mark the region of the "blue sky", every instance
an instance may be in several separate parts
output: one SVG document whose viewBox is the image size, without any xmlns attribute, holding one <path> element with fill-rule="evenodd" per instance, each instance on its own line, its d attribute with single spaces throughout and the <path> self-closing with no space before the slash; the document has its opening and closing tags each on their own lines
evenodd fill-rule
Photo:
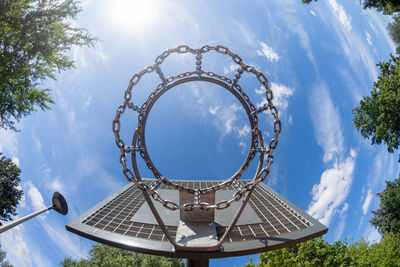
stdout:
<svg viewBox="0 0 400 267">
<path fill-rule="evenodd" d="M 358 1 L 329 0 L 305 5 L 299 0 L 285 1 L 157 1 L 86 1 L 75 24 L 86 28 L 101 40 L 95 48 L 74 48 L 70 55 L 76 60 L 76 69 L 61 73 L 57 81 L 46 81 L 43 85 L 53 89 L 52 96 L 56 102 L 51 111 L 36 113 L 20 121 L 20 133 L 0 131 L 0 151 L 17 162 L 22 170 L 21 185 L 26 195 L 17 209 L 20 217 L 50 204 L 53 191 L 60 191 L 67 199 L 70 210 L 66 217 L 50 212 L 1 235 L 0 241 L 10 263 L 16 266 L 56 266 L 66 255 L 74 258 L 87 257 L 92 242 L 66 231 L 64 225 L 126 184 L 119 161 L 119 154 L 111 128 L 116 109 L 123 100 L 123 94 L 132 75 L 153 62 L 156 56 L 165 50 L 183 44 L 196 48 L 206 45 L 225 45 L 240 56 L 246 64 L 253 65 L 268 77 L 283 124 L 283 128 L 271 173 L 267 181 L 268 185 L 330 228 L 324 238 L 330 242 L 346 238 L 378 240 L 380 235 L 370 226 L 371 209 L 377 209 L 380 200 L 374 194 L 383 190 L 386 180 L 392 180 L 399 173 L 398 154 L 389 154 L 384 146 L 372 146 L 353 128 L 351 111 L 370 90 L 378 74 L 377 62 L 387 60 L 395 48 L 385 28 L 390 19 L 370 10 L 363 10 Z M 150 114 L 146 136 L 150 155 L 165 177 L 179 179 L 225 179 L 238 169 L 247 154 L 250 133 L 244 113 L 235 99 L 225 91 L 207 84 L 191 83 L 177 88 L 161 98 Z M 226 58 L 210 53 L 203 57 L 203 70 L 211 70 L 233 78 L 235 71 L 233 62 Z M 172 56 L 163 65 L 164 74 L 168 76 L 194 69 L 194 58 L 187 56 Z M 148 75 L 133 92 L 134 102 L 141 103 L 159 81 L 156 76 Z M 245 89 L 255 104 L 263 104 L 259 83 L 246 76 L 243 80 Z M 122 123 L 122 137 L 130 142 L 136 123 L 136 114 L 127 112 Z M 261 113 L 259 125 L 268 141 L 272 133 L 272 116 Z M 244 265 L 248 256 L 221 260 L 211 260 L 211 266 Z M 254 166 L 243 176 L 252 178 Z M 142 168 L 143 176 L 150 176 L 148 169 Z"/>
</svg>

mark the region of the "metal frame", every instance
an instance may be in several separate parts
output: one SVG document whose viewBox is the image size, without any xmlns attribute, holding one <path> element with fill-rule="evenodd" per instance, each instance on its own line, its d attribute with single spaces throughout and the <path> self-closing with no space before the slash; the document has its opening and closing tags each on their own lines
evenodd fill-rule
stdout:
<svg viewBox="0 0 400 267">
<path fill-rule="evenodd" d="M 226 242 L 221 245 L 221 249 L 217 251 L 194 251 L 176 250 L 174 246 L 168 241 L 160 241 L 149 239 L 128 236 L 90 226 L 82 222 L 97 211 L 115 199 L 120 195 L 135 186 L 131 183 L 126 186 L 114 194 L 93 207 L 66 225 L 66 229 L 74 233 L 98 242 L 121 248 L 138 252 L 168 257 L 199 259 L 219 258 L 252 254 L 259 253 L 284 247 L 308 240 L 326 233 L 329 229 L 320 223 L 282 196 L 262 183 L 258 185 L 264 192 L 269 194 L 294 214 L 308 222 L 309 226 L 303 229 L 286 233 L 280 235 L 264 237 L 251 240 Z M 144 180 L 146 183 L 150 180 Z M 187 181 L 191 183 L 196 181 Z"/>
<path fill-rule="evenodd" d="M 204 46 L 198 49 L 193 49 L 187 46 L 179 46 L 173 49 L 168 49 L 157 57 L 154 64 L 145 68 L 133 76 L 125 93 L 123 103 L 118 107 L 113 123 L 113 131 L 115 135 L 115 141 L 121 152 L 120 161 L 123 167 L 123 173 L 128 180 L 134 182 L 138 188 L 142 190 L 144 197 L 163 232 L 176 250 L 207 251 L 216 251 L 220 249 L 226 238 L 231 232 L 250 198 L 255 187 L 266 179 L 274 159 L 273 152 L 278 143 L 278 138 L 281 131 L 281 123 L 277 110 L 272 102 L 273 94 L 269 87 L 267 79 L 263 73 L 258 71 L 254 67 L 244 64 L 239 56 L 231 52 L 227 47 L 219 46 Z M 148 115 L 153 105 L 163 94 L 177 85 L 193 81 L 200 81 L 213 83 L 221 86 L 233 94 L 242 104 L 248 116 L 252 132 L 251 146 L 245 161 L 236 173 L 228 179 L 211 188 L 194 189 L 186 188 L 170 181 L 159 172 L 152 162 L 146 148 L 145 135 L 145 128 Z M 243 199 L 242 203 L 231 223 L 216 245 L 192 246 L 184 246 L 177 243 L 172 237 L 151 201 L 150 196 L 161 203 L 165 208 L 173 210 L 189 211 L 194 209 L 211 210 L 228 208 L 234 202 Z M 202 71 L 202 54 L 213 50 L 218 53 L 230 56 L 239 67 L 238 71 L 232 79 L 210 72 Z M 196 55 L 196 70 L 165 78 L 160 66 L 171 53 L 190 53 Z M 243 72 L 253 73 L 265 89 L 267 104 L 257 109 L 238 83 Z M 132 88 L 138 84 L 142 76 L 155 70 L 162 82 L 148 97 L 146 101 L 139 107 L 131 102 L 132 94 Z M 138 112 L 138 126 L 133 135 L 132 146 L 126 146 L 119 134 L 121 125 L 120 118 L 128 107 Z M 274 136 L 267 147 L 264 147 L 262 133 L 258 128 L 258 119 L 257 114 L 268 109 L 274 117 Z M 161 197 L 157 189 L 162 183 L 180 191 L 185 191 L 193 195 L 194 203 L 176 203 Z M 201 201 L 201 194 L 219 190 L 231 184 L 235 186 L 237 191 L 230 200 L 224 200 L 214 204 Z M 238 181 L 242 174 L 248 167 L 257 152 L 260 153 L 258 167 L 253 179 L 243 187 Z M 156 179 L 150 186 L 142 181 L 136 162 L 136 153 L 140 154 L 148 168 L 154 175 Z M 127 167 L 127 153 L 131 153 L 132 158 L 133 172 Z M 267 166 L 263 168 L 264 154 L 268 155 L 266 160 Z"/>
</svg>

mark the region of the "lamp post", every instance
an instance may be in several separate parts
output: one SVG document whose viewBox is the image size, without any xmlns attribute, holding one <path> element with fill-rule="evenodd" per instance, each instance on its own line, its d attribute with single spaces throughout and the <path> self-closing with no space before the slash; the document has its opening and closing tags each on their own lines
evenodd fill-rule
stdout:
<svg viewBox="0 0 400 267">
<path fill-rule="evenodd" d="M 63 215 L 66 215 L 68 212 L 68 206 L 66 201 L 64 197 L 58 192 L 54 192 L 52 200 L 52 206 L 43 209 L 39 211 L 37 211 L 31 214 L 2 226 L 0 226 L 0 234 L 36 216 L 49 210 L 53 209 Z"/>
</svg>

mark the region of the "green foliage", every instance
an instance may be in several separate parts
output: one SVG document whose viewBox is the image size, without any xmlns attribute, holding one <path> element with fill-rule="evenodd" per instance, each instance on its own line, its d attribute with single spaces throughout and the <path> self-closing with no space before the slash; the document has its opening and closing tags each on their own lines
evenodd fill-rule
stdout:
<svg viewBox="0 0 400 267">
<path fill-rule="evenodd" d="M 387 28 L 393 42 L 397 44 L 396 53 L 399 54 L 400 54 L 400 15 L 398 14 L 396 14 L 392 16 L 393 20 L 393 22 L 388 24 Z"/>
<path fill-rule="evenodd" d="M 56 74 L 62 70 L 73 68 L 73 61 L 65 54 L 74 46 L 94 45 L 95 39 L 86 33 L 84 29 L 72 27 L 70 23 L 71 19 L 75 19 L 80 10 L 77 0 L 1 0 L 0 5 L 0 122 L 0 127 L 16 131 L 15 122 L 39 108 L 43 110 L 48 109 L 53 102 L 49 94 L 51 89 L 41 89 L 40 85 L 42 81 L 48 78 L 56 79 Z"/>
<path fill-rule="evenodd" d="M 377 194 L 380 198 L 380 208 L 376 211 L 372 211 L 373 217 L 370 221 L 372 225 L 376 227 L 378 231 L 384 235 L 390 233 L 400 234 L 400 177 L 391 182 L 386 180 L 387 186 L 383 192 Z"/>
<path fill-rule="evenodd" d="M 379 11 L 383 11 L 384 14 L 389 15 L 390 15 L 396 12 L 400 11 L 400 2 L 397 0 L 367 0 L 363 1 L 363 7 L 364 9 L 369 8 L 376 8 L 378 12 Z"/>
<path fill-rule="evenodd" d="M 64 259 L 60 264 L 64 267 L 96 267 L 117 266 L 124 267 L 122 266 L 153 267 L 183 267 L 184 265 L 181 259 L 174 259 L 137 253 L 132 252 L 116 248 L 101 244 L 97 244 L 92 247 L 90 252 L 89 259 L 74 260 L 69 257 Z"/>
<path fill-rule="evenodd" d="M 331 244 L 325 241 L 320 237 L 312 240 L 289 247 L 260 254 L 259 257 L 260 261 L 256 266 L 252 260 L 245 267 L 264 266 L 276 267 L 309 266 L 374 266 L 380 267 L 389 266 L 400 266 L 400 235 L 388 234 L 379 242 L 371 245 L 365 239 L 355 242 L 348 243 L 347 241 L 343 242 L 339 241 Z"/>
<path fill-rule="evenodd" d="M 354 265 L 355 261 L 354 257 L 349 252 L 349 248 L 347 244 L 339 241 L 332 244 L 332 246 L 321 238 L 317 238 L 312 240 L 282 249 L 276 250 L 269 252 L 259 254 L 260 261 L 257 266 L 331 266 L 350 266 Z M 254 263 L 248 263 L 247 267 L 255 266 Z"/>
<path fill-rule="evenodd" d="M 374 8 L 378 11 L 383 11 L 383 14 L 390 15 L 392 14 L 400 11 L 400 1 L 398 0 L 363 0 L 362 2 L 364 10 L 365 9 L 370 8 Z M 302 0 L 302 3 L 306 3 L 308 4 L 313 1 L 318 1 L 316 0 Z"/>
<path fill-rule="evenodd" d="M 400 57 L 391 56 L 392 58 L 387 62 L 381 62 L 377 64 L 381 71 L 377 81 L 374 83 L 374 87 L 371 96 L 364 96 L 360 102 L 360 106 L 353 109 L 353 120 L 355 128 L 359 131 L 364 138 L 371 138 L 371 144 L 378 144 L 385 143 L 389 152 L 393 153 L 393 149 L 398 149 L 400 142 L 400 69 L 399 65 L 400 61 Z"/>
<path fill-rule="evenodd" d="M 5 258 L 6 256 L 6 252 L 5 252 L 0 249 L 0 266 L 3 267 L 14 267 L 8 263 Z"/>
<path fill-rule="evenodd" d="M 19 189 L 20 180 L 20 176 L 21 170 L 13 163 L 11 159 L 4 157 L 0 151 L 0 220 L 6 221 L 11 220 L 11 215 L 17 215 L 16 211 L 16 207 L 23 195 L 23 191 Z"/>
</svg>

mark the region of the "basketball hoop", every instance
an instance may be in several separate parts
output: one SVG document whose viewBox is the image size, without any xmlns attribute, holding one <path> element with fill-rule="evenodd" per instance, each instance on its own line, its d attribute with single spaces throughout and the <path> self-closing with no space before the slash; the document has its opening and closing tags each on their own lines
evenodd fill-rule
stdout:
<svg viewBox="0 0 400 267">
<path fill-rule="evenodd" d="M 163 256 L 193 259 L 208 264 L 208 259 L 252 254 L 289 246 L 326 233 L 328 228 L 320 223 L 263 183 L 267 178 L 274 160 L 273 153 L 277 146 L 282 127 L 277 110 L 273 103 L 273 94 L 263 73 L 244 63 L 240 57 L 225 47 L 219 46 L 204 46 L 198 49 L 182 46 L 167 50 L 157 57 L 154 63 L 133 75 L 125 92 L 123 102 L 117 109 L 112 128 L 119 151 L 123 174 L 130 183 L 113 195 L 107 198 L 66 225 L 67 230 L 102 243 L 139 252 Z M 251 134 L 250 148 L 244 161 L 235 173 L 223 181 L 209 180 L 191 180 L 187 181 L 170 179 L 162 174 L 153 163 L 146 146 L 145 134 L 147 121 L 153 106 L 162 95 L 180 85 L 189 82 L 203 82 L 217 85 L 231 93 L 241 104 L 247 115 L 249 121 Z M 231 78 L 206 70 L 203 66 L 202 58 L 205 53 L 218 53 L 231 58 L 238 68 L 236 74 Z M 161 65 L 172 54 L 191 54 L 195 59 L 193 70 L 168 77 L 164 76 Z M 261 84 L 265 90 L 266 104 L 256 108 L 240 84 L 241 78 L 245 72 Z M 155 72 L 161 81 L 141 105 L 133 102 L 133 90 L 143 76 Z M 120 137 L 121 119 L 128 110 L 137 111 L 138 125 L 133 131 L 132 141 L 129 145 Z M 263 135 L 258 126 L 258 115 L 262 112 L 269 112 L 274 118 L 272 126 L 274 133 L 272 139 L 265 146 Z M 252 179 L 241 178 L 251 162 L 257 155 L 258 163 Z M 142 178 L 137 164 L 141 158 L 153 175 L 153 179 Z M 128 167 L 128 157 L 130 153 L 132 166 Z"/>
</svg>

